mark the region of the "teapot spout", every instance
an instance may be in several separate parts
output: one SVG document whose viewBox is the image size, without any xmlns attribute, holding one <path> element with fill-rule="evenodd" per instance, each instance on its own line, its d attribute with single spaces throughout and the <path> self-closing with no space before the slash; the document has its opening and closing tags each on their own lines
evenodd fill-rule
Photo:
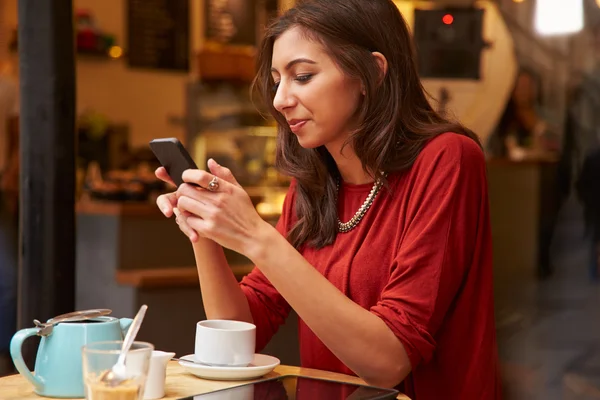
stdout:
<svg viewBox="0 0 600 400">
<path fill-rule="evenodd" d="M 133 319 L 127 318 L 121 318 L 119 321 L 120 326 L 122 331 L 122 337 L 124 338 L 133 321 Z"/>
</svg>

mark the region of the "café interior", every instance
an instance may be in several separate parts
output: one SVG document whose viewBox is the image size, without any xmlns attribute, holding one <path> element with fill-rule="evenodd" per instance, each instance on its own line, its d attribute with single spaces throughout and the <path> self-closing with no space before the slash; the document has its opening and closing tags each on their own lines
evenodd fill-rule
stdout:
<svg viewBox="0 0 600 400">
<path fill-rule="evenodd" d="M 62 294 L 46 288 L 43 294 L 33 292 L 60 279 L 33 283 L 33 272 L 23 272 L 19 286 L 18 330 L 33 327 L 33 319 L 44 320 L 73 310 L 110 309 L 112 317 L 133 317 L 143 304 L 149 307 L 137 338 L 180 357 L 193 352 L 196 322 L 205 318 L 194 255 L 188 239 L 171 219 L 166 219 L 156 207 L 156 198 L 168 188 L 153 175 L 159 163 L 147 144 L 155 138 L 175 137 L 184 144 L 199 167 L 212 158 L 231 169 L 240 184 L 246 190 L 261 218 L 276 224 L 290 180 L 275 169 L 276 123 L 254 103 L 249 90 L 254 74 L 256 51 L 264 26 L 270 19 L 293 5 L 295 0 L 72 0 L 73 22 L 75 45 L 75 131 L 73 237 L 61 251 L 71 254 L 72 301 L 53 308 L 38 305 Z M 587 229 L 586 208 L 580 198 L 581 174 L 588 155 L 600 143 L 597 101 L 600 106 L 600 0 L 393 0 L 409 25 L 417 51 L 419 74 L 435 108 L 478 133 L 486 154 L 493 242 L 495 316 L 505 399 L 600 399 L 600 328 L 597 248 Z M 19 41 L 27 32 L 20 32 L 22 6 L 18 0 L 0 0 L 0 60 L 3 74 L 18 82 L 26 68 Z M 282 365 L 299 366 L 297 317 L 292 313 L 263 352 L 278 358 Z M 254 268 L 249 259 L 233 251 L 224 251 L 234 275 L 240 280 Z M 0 366 L 0 376 L 16 373 L 10 359 Z M 28 238 L 31 224 L 21 225 L 21 237 Z M 35 205 L 21 199 L 21 212 Z M 32 366 L 36 346 L 27 361 Z M 532 134 L 542 126 L 543 135 Z"/>
</svg>

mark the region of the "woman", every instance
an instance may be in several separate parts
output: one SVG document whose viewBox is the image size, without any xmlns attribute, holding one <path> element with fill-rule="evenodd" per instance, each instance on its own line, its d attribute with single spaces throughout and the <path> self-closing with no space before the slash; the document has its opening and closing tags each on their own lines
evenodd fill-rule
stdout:
<svg viewBox="0 0 600 400">
<path fill-rule="evenodd" d="M 549 122 L 541 116 L 542 112 L 540 106 L 542 102 L 541 86 L 540 79 L 530 70 L 523 68 L 518 74 L 513 91 L 490 144 L 490 150 L 494 156 L 507 157 L 517 160 L 525 158 L 538 157 L 546 153 L 557 152 L 558 144 Z"/>
<path fill-rule="evenodd" d="M 158 205 L 167 217 L 175 213 L 180 227 L 193 243 L 207 317 L 250 321 L 257 325 L 257 352 L 267 343 L 293 307 L 299 316 L 299 331 L 302 366 L 358 375 L 372 385 L 397 387 L 414 399 L 499 399 L 492 282 L 491 245 L 484 157 L 474 133 L 437 115 L 428 102 L 417 75 L 409 30 L 391 0 L 316 0 L 301 3 L 276 20 L 266 32 L 258 62 L 256 86 L 278 123 L 277 166 L 293 179 L 276 229 L 262 220 L 229 170 L 210 159 L 209 172 L 188 169 L 183 175 L 184 183 L 176 192 L 159 197 Z M 257 267 L 238 285 L 225 260 L 222 245 L 248 257 Z M 156 176 L 169 180 L 162 167 Z"/>
</svg>

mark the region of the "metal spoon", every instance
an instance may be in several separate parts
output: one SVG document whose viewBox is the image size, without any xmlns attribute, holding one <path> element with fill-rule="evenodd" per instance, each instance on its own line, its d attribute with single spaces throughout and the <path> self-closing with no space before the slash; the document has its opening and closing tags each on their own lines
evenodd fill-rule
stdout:
<svg viewBox="0 0 600 400">
<path fill-rule="evenodd" d="M 123 345 L 116 364 L 111 369 L 104 372 L 99 380 L 105 384 L 112 387 L 117 386 L 122 382 L 128 379 L 125 363 L 126 356 L 132 345 L 141 325 L 147 309 L 147 305 L 142 305 L 135 317 L 127 333 L 123 342 Z"/>
</svg>

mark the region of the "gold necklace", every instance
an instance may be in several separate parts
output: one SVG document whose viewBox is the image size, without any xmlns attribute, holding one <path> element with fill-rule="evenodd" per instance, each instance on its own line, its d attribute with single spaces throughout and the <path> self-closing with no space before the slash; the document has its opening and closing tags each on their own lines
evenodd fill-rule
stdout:
<svg viewBox="0 0 600 400">
<path fill-rule="evenodd" d="M 374 201 L 375 198 L 383 185 L 382 178 L 380 178 L 375 181 L 373 186 L 370 192 L 365 201 L 358 210 L 355 214 L 348 222 L 342 223 L 338 217 L 338 231 L 341 233 L 346 233 L 350 231 L 355 228 L 362 219 Z M 340 179 L 338 177 L 337 184 L 337 192 L 339 196 Z M 388 174 L 383 174 L 384 178 Z"/>
</svg>

